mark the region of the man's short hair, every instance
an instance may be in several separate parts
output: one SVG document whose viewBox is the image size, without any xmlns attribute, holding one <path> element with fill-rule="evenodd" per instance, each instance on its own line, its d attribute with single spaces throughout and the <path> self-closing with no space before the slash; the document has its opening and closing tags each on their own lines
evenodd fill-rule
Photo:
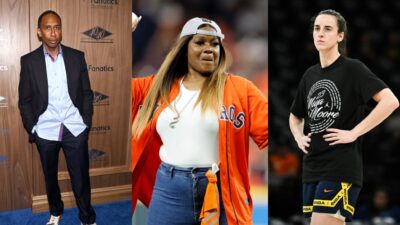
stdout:
<svg viewBox="0 0 400 225">
<path fill-rule="evenodd" d="M 61 18 L 55 11 L 51 10 L 48 10 L 44 12 L 39 16 L 38 21 L 38 28 L 40 28 L 41 23 L 44 16 L 49 14 L 53 14 L 54 15 L 60 20 L 60 25 L 61 23 Z"/>
</svg>

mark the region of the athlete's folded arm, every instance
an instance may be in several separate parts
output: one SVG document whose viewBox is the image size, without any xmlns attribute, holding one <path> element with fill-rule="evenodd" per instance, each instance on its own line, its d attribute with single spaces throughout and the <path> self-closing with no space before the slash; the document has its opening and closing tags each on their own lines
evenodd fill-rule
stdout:
<svg viewBox="0 0 400 225">
<path fill-rule="evenodd" d="M 387 118 L 399 105 L 399 101 L 393 93 L 389 88 L 384 88 L 378 92 L 372 97 L 377 103 L 373 110 L 358 124 L 351 130 L 343 130 L 332 128 L 327 129 L 328 134 L 324 135 L 325 141 L 331 141 L 330 145 L 341 144 L 346 143 L 350 143 L 354 141 L 359 137 L 374 128 Z"/>
<path fill-rule="evenodd" d="M 292 113 L 290 113 L 289 120 L 289 126 L 293 136 L 298 145 L 298 146 L 303 152 L 307 154 L 308 153 L 307 149 L 311 140 L 310 135 L 311 137 L 311 133 L 304 135 L 303 131 L 304 127 L 304 119 L 302 118 L 300 118 Z"/>
</svg>

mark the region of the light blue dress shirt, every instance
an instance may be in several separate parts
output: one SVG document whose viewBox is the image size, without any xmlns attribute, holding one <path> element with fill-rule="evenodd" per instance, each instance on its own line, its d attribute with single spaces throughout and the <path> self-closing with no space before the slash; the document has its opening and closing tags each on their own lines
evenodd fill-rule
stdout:
<svg viewBox="0 0 400 225">
<path fill-rule="evenodd" d="M 48 106 L 44 113 L 40 115 L 37 123 L 34 127 L 32 132 L 36 132 L 39 137 L 47 140 L 56 141 L 61 141 L 63 130 L 62 124 L 76 137 L 88 127 L 83 123 L 83 119 L 78 110 L 73 104 L 69 96 L 65 66 L 61 46 L 59 46 L 59 52 L 57 58 L 53 59 L 43 46 L 44 51 L 48 85 Z"/>
</svg>

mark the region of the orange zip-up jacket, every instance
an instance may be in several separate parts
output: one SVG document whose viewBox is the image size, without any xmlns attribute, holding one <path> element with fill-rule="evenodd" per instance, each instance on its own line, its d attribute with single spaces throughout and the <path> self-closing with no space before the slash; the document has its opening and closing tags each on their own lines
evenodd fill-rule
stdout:
<svg viewBox="0 0 400 225">
<path fill-rule="evenodd" d="M 221 194 L 229 225 L 252 225 L 252 200 L 250 194 L 250 188 L 248 170 L 249 142 L 249 137 L 251 137 L 261 150 L 268 146 L 268 102 L 264 95 L 257 89 L 253 83 L 242 77 L 229 74 L 227 78 L 224 90 L 224 96 L 222 109 L 219 118 L 219 144 L 220 176 Z M 156 125 L 157 119 L 163 109 L 167 107 L 167 103 L 163 103 L 155 111 L 152 118 L 147 125 L 142 134 L 138 139 L 132 137 L 132 210 L 134 211 L 138 198 L 145 206 L 149 206 L 157 170 L 160 164 L 159 151 L 162 142 L 156 130 Z M 154 75 L 144 78 L 136 78 L 132 79 L 132 121 L 143 102 L 154 78 Z M 179 81 L 176 81 L 173 85 L 168 99 L 171 101 L 179 94 Z"/>
</svg>

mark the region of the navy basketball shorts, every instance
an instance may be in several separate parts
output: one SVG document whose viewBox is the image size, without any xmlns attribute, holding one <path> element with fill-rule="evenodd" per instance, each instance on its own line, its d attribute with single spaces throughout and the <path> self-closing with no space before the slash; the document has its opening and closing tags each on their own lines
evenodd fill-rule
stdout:
<svg viewBox="0 0 400 225">
<path fill-rule="evenodd" d="M 331 214 L 335 217 L 350 223 L 354 214 L 355 209 L 355 205 L 357 201 L 361 188 L 361 187 L 350 183 L 342 182 L 322 181 L 318 181 L 320 182 L 306 183 L 303 184 L 303 213 L 306 218 L 311 217 L 312 212 Z"/>
</svg>

